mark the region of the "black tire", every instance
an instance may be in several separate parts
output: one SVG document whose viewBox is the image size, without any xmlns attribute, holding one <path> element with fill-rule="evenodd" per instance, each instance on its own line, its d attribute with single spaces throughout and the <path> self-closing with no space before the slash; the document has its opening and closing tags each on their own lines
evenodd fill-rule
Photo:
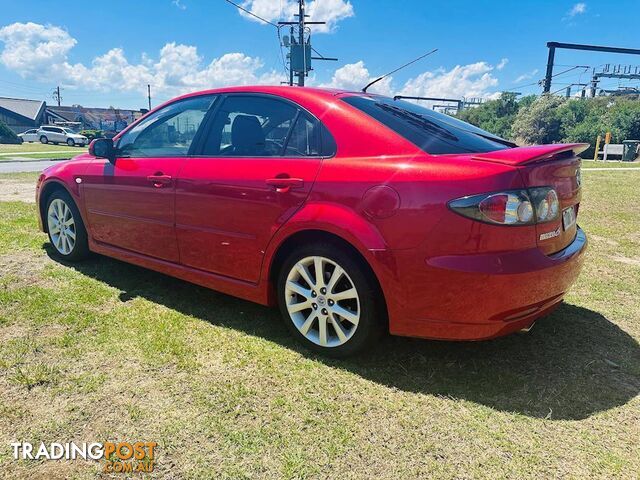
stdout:
<svg viewBox="0 0 640 480">
<path fill-rule="evenodd" d="M 78 208 L 69 193 L 63 190 L 56 190 L 47 198 L 46 207 L 43 213 L 43 223 L 47 226 L 47 230 L 50 242 L 56 255 L 65 260 L 71 262 L 75 262 L 83 260 L 88 257 L 89 252 L 87 232 Z M 48 223 L 48 215 L 49 209 L 54 200 L 62 200 L 69 208 L 73 217 L 76 237 L 74 246 L 69 253 L 63 253 L 56 245 L 52 236 Z"/>
<path fill-rule="evenodd" d="M 75 141 L 73 139 L 69 138 L 66 142 L 68 146 L 72 147 L 75 146 Z"/>
<path fill-rule="evenodd" d="M 48 142 L 48 138 L 46 136 L 42 135 L 40 138 L 40 142 L 43 144 L 47 144 Z"/>
<path fill-rule="evenodd" d="M 386 316 L 386 309 L 382 294 L 369 268 L 362 264 L 362 260 L 354 257 L 354 253 L 340 245 L 327 242 L 318 242 L 296 248 L 285 260 L 278 274 L 277 283 L 277 292 L 279 308 L 287 326 L 295 338 L 308 349 L 330 357 L 343 358 L 351 356 L 366 350 L 374 345 L 384 331 Z M 359 299 L 360 316 L 356 329 L 350 338 L 343 344 L 331 347 L 317 344 L 306 337 L 296 326 L 287 308 L 286 285 L 288 276 L 293 267 L 301 260 L 313 256 L 324 257 L 338 264 L 347 274 L 357 291 Z"/>
</svg>

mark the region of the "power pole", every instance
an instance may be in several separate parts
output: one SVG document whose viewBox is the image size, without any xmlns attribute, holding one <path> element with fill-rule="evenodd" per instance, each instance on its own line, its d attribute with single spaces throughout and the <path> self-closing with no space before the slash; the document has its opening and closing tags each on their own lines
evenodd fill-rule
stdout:
<svg viewBox="0 0 640 480">
<path fill-rule="evenodd" d="M 149 112 L 151 109 L 151 97 L 150 84 L 147 85 L 148 89 L 148 104 Z"/>
<path fill-rule="evenodd" d="M 307 21 L 305 11 L 305 0 L 298 0 L 298 21 L 277 22 L 280 25 L 290 25 L 290 30 L 291 36 L 289 40 L 289 48 L 290 72 L 289 85 L 293 85 L 293 80 L 294 74 L 297 78 L 297 86 L 304 86 L 305 82 L 305 78 L 312 69 L 311 64 L 311 60 L 324 60 L 337 61 L 337 58 L 331 58 L 322 56 L 314 57 L 311 56 L 311 51 L 315 51 L 311 45 L 310 34 L 305 40 L 305 31 L 308 25 L 321 25 L 327 23 L 322 21 Z M 298 26 L 298 36 L 297 41 L 294 37 L 294 26 Z"/>
<path fill-rule="evenodd" d="M 53 97 L 57 102 L 57 106 L 60 107 L 62 98 L 61 100 L 60 86 L 57 86 L 53 93 Z"/>
</svg>

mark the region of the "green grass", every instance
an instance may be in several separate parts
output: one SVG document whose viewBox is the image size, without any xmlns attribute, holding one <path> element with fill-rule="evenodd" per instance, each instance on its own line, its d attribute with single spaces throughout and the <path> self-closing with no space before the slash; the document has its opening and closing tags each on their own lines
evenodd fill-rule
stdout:
<svg viewBox="0 0 640 480">
<path fill-rule="evenodd" d="M 455 343 L 387 338 L 369 354 L 340 362 L 312 355 L 292 341 L 277 312 L 104 257 L 72 265 L 53 260 L 44 234 L 36 232 L 35 205 L 0 202 L 0 470 L 10 478 L 95 478 L 100 465 L 80 462 L 14 462 L 10 457 L 9 442 L 138 440 L 159 442 L 155 477 L 164 478 L 608 478 L 637 478 L 640 468 L 640 345 L 640 212 L 636 206 L 637 178 L 622 172 L 593 172 L 583 177 L 584 195 L 579 221 L 591 238 L 584 270 L 563 306 L 537 324 L 530 334 L 477 343 Z"/>
<path fill-rule="evenodd" d="M 640 161 L 629 162 L 615 161 L 605 161 L 607 162 L 601 160 L 597 161 L 589 160 L 582 160 L 582 168 L 588 169 L 589 168 L 640 168 Z"/>
<path fill-rule="evenodd" d="M 8 161 L 49 158 L 54 159 L 69 158 L 78 155 L 87 151 L 87 147 L 70 147 L 64 143 L 58 145 L 37 143 L 24 143 L 20 145 L 16 145 L 0 144 L 0 161 Z"/>
</svg>

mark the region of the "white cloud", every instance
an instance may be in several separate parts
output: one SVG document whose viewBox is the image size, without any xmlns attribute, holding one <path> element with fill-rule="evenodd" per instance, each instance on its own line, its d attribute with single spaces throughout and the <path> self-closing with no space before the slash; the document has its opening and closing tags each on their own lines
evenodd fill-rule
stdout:
<svg viewBox="0 0 640 480">
<path fill-rule="evenodd" d="M 354 10 L 352 5 L 349 0 L 312 0 L 306 4 L 306 13 L 311 21 L 325 21 L 327 25 L 314 25 L 310 26 L 314 33 L 325 33 L 334 31 L 336 25 L 340 20 L 354 16 Z M 298 2 L 294 0 L 246 0 L 240 5 L 244 8 L 264 19 L 274 23 L 280 20 L 292 21 L 297 18 L 293 16 L 298 13 Z M 255 21 L 260 22 L 260 20 L 240 10 L 240 14 L 246 18 Z"/>
<path fill-rule="evenodd" d="M 352 64 L 347 64 L 339 68 L 335 71 L 331 81 L 320 85 L 321 87 L 330 88 L 335 88 L 354 91 L 359 91 L 377 77 L 371 77 L 368 70 L 365 66 L 362 60 Z M 370 87 L 369 92 L 390 95 L 392 94 L 391 82 L 392 78 L 388 77 Z"/>
<path fill-rule="evenodd" d="M 536 75 L 537 75 L 539 71 L 538 69 L 535 69 L 530 72 L 526 73 L 525 73 L 519 76 L 515 79 L 513 83 L 519 83 L 523 81 L 531 79 Z"/>
<path fill-rule="evenodd" d="M 502 58 L 501 60 L 496 67 L 497 70 L 501 70 L 508 64 L 509 60 L 508 58 Z"/>
<path fill-rule="evenodd" d="M 176 7 L 181 10 L 186 10 L 187 7 L 180 1 L 182 0 L 172 0 L 172 2 L 171 3 Z"/>
<path fill-rule="evenodd" d="M 259 58 L 248 56 L 242 53 L 228 53 L 205 64 L 196 47 L 182 44 L 168 43 L 161 49 L 156 60 L 144 54 L 140 63 L 130 63 L 122 49 L 115 48 L 93 59 L 89 66 L 81 63 L 71 64 L 68 58 L 69 52 L 77 42 L 66 31 L 54 26 L 45 26 L 33 23 L 15 23 L 0 29 L 0 41 L 4 42 L 4 47 L 0 55 L 0 63 L 24 78 L 59 82 L 68 87 L 104 91 L 130 91 L 145 92 L 147 83 L 151 85 L 157 94 L 174 95 L 195 90 L 227 85 L 250 84 L 278 84 L 282 78 L 281 73 L 274 71 L 262 72 L 263 64 Z"/>
<path fill-rule="evenodd" d="M 0 55 L 0 62 L 9 69 L 18 73 L 24 77 L 29 76 L 36 76 L 43 73 L 53 65 L 66 61 L 67 53 L 78 43 L 68 33 L 59 27 L 42 25 L 31 22 L 27 23 L 14 23 L 0 29 L 0 40 L 6 44 Z"/>
<path fill-rule="evenodd" d="M 448 71 L 443 68 L 425 72 L 407 81 L 399 94 L 417 96 L 427 96 L 452 98 L 473 97 L 486 97 L 494 87 L 498 86 L 498 81 L 492 74 L 494 67 L 486 62 L 478 62 L 467 65 L 458 65 Z"/>
<path fill-rule="evenodd" d="M 577 15 L 583 14 L 586 12 L 587 6 L 585 3 L 579 2 L 581 3 L 576 3 L 567 14 L 570 17 L 574 17 Z"/>
<path fill-rule="evenodd" d="M 478 62 L 472 64 L 456 66 L 450 70 L 440 68 L 433 71 L 424 72 L 410 79 L 398 90 L 393 85 L 393 77 L 388 77 L 373 85 L 368 91 L 388 95 L 398 94 L 412 96 L 444 97 L 448 98 L 477 97 L 487 98 L 497 93 L 493 90 L 498 84 L 498 80 L 490 73 L 497 68 L 485 62 Z M 330 82 L 321 84 L 321 87 L 351 90 L 359 90 L 376 77 L 371 77 L 363 61 L 345 65 L 336 70 Z"/>
</svg>

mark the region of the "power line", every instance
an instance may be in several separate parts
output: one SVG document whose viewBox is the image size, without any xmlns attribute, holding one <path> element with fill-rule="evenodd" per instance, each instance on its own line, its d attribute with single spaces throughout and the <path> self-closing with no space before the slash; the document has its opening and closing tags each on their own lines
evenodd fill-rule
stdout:
<svg viewBox="0 0 640 480">
<path fill-rule="evenodd" d="M 276 24 L 270 21 L 263 18 L 249 10 L 237 4 L 230 0 L 224 0 L 228 3 L 232 5 L 250 15 L 264 22 L 277 28 L 279 28 L 280 27 Z"/>
<path fill-rule="evenodd" d="M 240 10 L 267 24 L 276 27 L 279 44 L 280 54 L 285 74 L 288 74 L 286 63 L 282 49 L 282 42 L 280 28 L 282 27 L 258 15 L 236 3 L 230 0 L 224 0 L 228 3 L 234 6 Z M 282 6 L 281 11 L 282 13 Z"/>
</svg>

